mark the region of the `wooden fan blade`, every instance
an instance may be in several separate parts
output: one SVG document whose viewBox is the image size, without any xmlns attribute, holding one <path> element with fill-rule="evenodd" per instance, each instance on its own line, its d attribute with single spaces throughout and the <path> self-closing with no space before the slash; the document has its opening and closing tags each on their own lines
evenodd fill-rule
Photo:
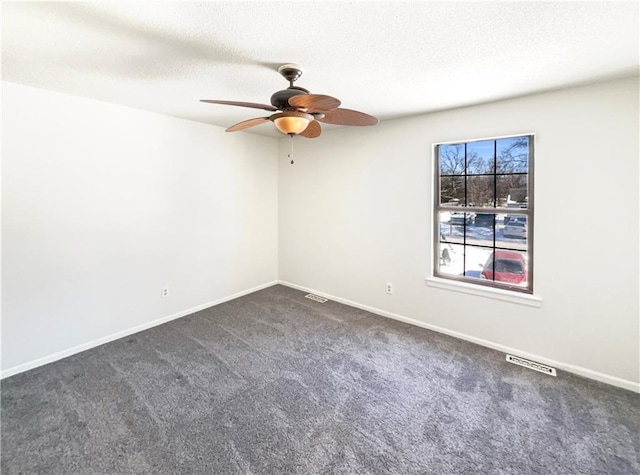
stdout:
<svg viewBox="0 0 640 475">
<path fill-rule="evenodd" d="M 278 109 L 270 105 L 248 102 L 227 101 L 219 100 L 200 100 L 200 102 L 211 103 L 216 104 L 229 105 L 261 109 L 269 111 L 277 111 Z"/>
<path fill-rule="evenodd" d="M 297 135 L 299 135 L 308 138 L 315 138 L 321 135 L 322 129 L 321 130 L 321 126 L 316 120 L 312 120 L 308 125 L 304 131 Z"/>
<path fill-rule="evenodd" d="M 243 130 L 247 128 L 255 126 L 263 123 L 269 121 L 269 117 L 262 117 L 260 118 L 255 118 L 246 120 L 233 125 L 226 129 L 226 132 L 233 132 Z"/>
<path fill-rule="evenodd" d="M 357 126 L 365 126 L 376 125 L 379 121 L 376 117 L 357 111 L 343 108 L 339 108 L 324 112 L 326 113 L 323 119 L 317 119 L 325 123 L 338 125 Z"/>
<path fill-rule="evenodd" d="M 303 108 L 307 109 L 307 112 L 311 113 L 316 112 L 325 112 L 339 107 L 341 103 L 339 100 L 331 96 L 314 94 L 301 94 L 289 98 L 289 104 L 294 107 Z"/>
</svg>

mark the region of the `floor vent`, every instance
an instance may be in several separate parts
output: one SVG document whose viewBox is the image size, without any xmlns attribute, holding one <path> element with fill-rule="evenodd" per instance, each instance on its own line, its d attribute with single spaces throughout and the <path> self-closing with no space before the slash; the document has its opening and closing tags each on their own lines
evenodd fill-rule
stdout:
<svg viewBox="0 0 640 475">
<path fill-rule="evenodd" d="M 309 299 L 313 300 L 320 303 L 324 303 L 328 301 L 328 299 L 318 296 L 314 294 L 307 294 L 305 297 Z"/>
<path fill-rule="evenodd" d="M 555 368 L 539 363 L 529 360 L 515 356 L 506 354 L 506 361 L 540 372 L 553 376 L 557 376 Z"/>
</svg>

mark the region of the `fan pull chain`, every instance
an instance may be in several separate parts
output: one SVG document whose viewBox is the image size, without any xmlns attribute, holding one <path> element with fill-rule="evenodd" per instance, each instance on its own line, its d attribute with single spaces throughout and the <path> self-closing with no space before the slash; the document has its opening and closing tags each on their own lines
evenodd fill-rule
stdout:
<svg viewBox="0 0 640 475">
<path fill-rule="evenodd" d="M 293 155 L 293 140 L 294 134 L 289 134 L 290 138 L 290 152 L 287 157 L 291 159 L 291 162 L 289 162 L 293 165 L 294 164 Z"/>
</svg>

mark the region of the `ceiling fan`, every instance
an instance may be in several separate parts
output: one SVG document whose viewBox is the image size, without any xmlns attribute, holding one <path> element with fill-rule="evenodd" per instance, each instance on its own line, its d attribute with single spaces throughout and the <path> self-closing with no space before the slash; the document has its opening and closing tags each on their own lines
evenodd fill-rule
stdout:
<svg viewBox="0 0 640 475">
<path fill-rule="evenodd" d="M 320 136 L 322 130 L 320 122 L 329 124 L 353 126 L 366 126 L 378 124 L 378 119 L 370 115 L 357 111 L 338 107 L 342 104 L 338 99 L 330 96 L 318 94 L 310 94 L 308 90 L 298 86 L 294 86 L 294 82 L 302 75 L 302 68 L 298 65 L 289 63 L 279 66 L 278 71 L 289 83 L 289 87 L 274 93 L 271 97 L 271 105 L 248 102 L 243 102 L 219 100 L 201 100 L 201 102 L 237 106 L 260 109 L 275 113 L 269 116 L 249 119 L 238 123 L 226 129 L 227 132 L 235 132 L 270 121 L 283 133 L 291 136 L 298 135 L 308 138 L 314 138 Z"/>
</svg>

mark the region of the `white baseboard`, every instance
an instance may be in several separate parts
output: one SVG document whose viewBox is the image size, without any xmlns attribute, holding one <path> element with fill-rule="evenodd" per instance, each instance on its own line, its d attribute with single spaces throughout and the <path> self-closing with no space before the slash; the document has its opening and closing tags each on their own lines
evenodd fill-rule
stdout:
<svg viewBox="0 0 640 475">
<path fill-rule="evenodd" d="M 640 383 L 635 382 L 567 363 L 561 362 L 523 351 L 490 341 L 441 327 L 365 305 L 308 288 L 284 281 L 278 281 L 279 284 L 309 293 L 315 294 L 343 304 L 364 310 L 382 316 L 434 331 L 467 341 L 505 353 L 511 354 L 535 361 L 578 375 L 635 392 L 640 394 Z"/>
<path fill-rule="evenodd" d="M 272 281 L 222 298 L 181 311 L 171 315 L 167 316 L 103 337 L 94 340 L 32 361 L 4 370 L 0 373 L 0 380 L 11 376 L 64 358 L 75 354 L 101 345 L 162 324 L 194 313 L 208 308 L 278 284 L 278 281 Z"/>
</svg>

